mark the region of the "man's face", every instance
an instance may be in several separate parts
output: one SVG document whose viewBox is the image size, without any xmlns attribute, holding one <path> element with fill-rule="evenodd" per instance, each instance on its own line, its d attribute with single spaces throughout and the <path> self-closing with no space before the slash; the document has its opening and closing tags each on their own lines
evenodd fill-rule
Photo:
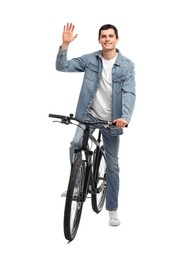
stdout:
<svg viewBox="0 0 194 260">
<path fill-rule="evenodd" d="M 101 33 L 99 40 L 99 42 L 101 45 L 103 50 L 111 50 L 115 49 L 118 41 L 118 37 L 116 40 L 116 36 L 115 33 L 113 29 L 108 29 L 106 30 L 102 30 Z"/>
</svg>

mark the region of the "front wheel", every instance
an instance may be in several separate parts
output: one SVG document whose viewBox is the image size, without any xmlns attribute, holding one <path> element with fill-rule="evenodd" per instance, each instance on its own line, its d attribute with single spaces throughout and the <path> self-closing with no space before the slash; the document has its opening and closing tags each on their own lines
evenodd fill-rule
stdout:
<svg viewBox="0 0 194 260">
<path fill-rule="evenodd" d="M 91 196 L 92 208 L 94 212 L 99 213 L 102 209 L 105 201 L 106 191 L 106 161 L 104 155 L 101 150 L 96 150 L 94 153 L 94 167 L 93 172 L 94 188 L 95 192 L 91 194 L 93 195 Z M 103 147 L 100 148 L 103 149 Z"/>
<path fill-rule="evenodd" d="M 81 160 L 77 160 L 72 167 L 70 175 L 67 193 L 66 197 L 66 201 L 64 215 L 64 234 L 66 239 L 70 241 L 71 241 L 75 238 L 79 225 L 82 211 L 83 203 L 83 195 L 85 176 L 85 163 Z"/>
</svg>

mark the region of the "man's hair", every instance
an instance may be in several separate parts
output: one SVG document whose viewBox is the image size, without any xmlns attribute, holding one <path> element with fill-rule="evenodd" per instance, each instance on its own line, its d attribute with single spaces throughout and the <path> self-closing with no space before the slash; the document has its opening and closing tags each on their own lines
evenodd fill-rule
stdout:
<svg viewBox="0 0 194 260">
<path fill-rule="evenodd" d="M 119 36 L 118 35 L 118 31 L 116 27 L 114 25 L 110 24 L 106 24 L 102 26 L 101 27 L 99 30 L 98 39 L 100 39 L 101 33 L 102 30 L 113 29 L 115 33 L 116 37 L 116 40 Z"/>
</svg>

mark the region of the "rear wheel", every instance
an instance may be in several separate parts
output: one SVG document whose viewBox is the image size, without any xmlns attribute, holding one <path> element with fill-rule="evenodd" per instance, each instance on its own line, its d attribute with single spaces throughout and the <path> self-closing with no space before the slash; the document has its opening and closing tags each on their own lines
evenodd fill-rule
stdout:
<svg viewBox="0 0 194 260">
<path fill-rule="evenodd" d="M 72 167 L 72 169 L 70 175 L 67 193 L 66 197 L 66 201 L 64 215 L 64 234 L 66 239 L 70 241 L 71 241 L 75 238 L 79 225 L 82 211 L 83 203 L 83 192 L 84 188 L 85 172 L 85 165 L 83 161 L 81 160 L 77 160 Z"/>
<path fill-rule="evenodd" d="M 94 153 L 94 167 L 93 172 L 94 188 L 95 192 L 93 193 L 92 194 L 91 199 L 92 205 L 92 209 L 97 213 L 99 213 L 102 209 L 105 201 L 106 191 L 106 161 L 104 155 L 100 150 L 96 150 Z M 101 147 L 102 149 L 104 148 L 102 147 Z"/>
</svg>

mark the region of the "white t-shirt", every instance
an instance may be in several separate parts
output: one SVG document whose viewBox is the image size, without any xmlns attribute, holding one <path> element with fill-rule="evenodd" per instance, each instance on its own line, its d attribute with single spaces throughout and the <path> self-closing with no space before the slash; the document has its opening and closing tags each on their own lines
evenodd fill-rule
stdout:
<svg viewBox="0 0 194 260">
<path fill-rule="evenodd" d="M 111 121 L 112 101 L 112 68 L 115 62 L 117 55 L 114 58 L 109 60 L 102 58 L 103 65 L 102 76 L 97 92 L 92 104 L 90 112 L 95 116 L 99 118 L 99 119 Z"/>
</svg>

